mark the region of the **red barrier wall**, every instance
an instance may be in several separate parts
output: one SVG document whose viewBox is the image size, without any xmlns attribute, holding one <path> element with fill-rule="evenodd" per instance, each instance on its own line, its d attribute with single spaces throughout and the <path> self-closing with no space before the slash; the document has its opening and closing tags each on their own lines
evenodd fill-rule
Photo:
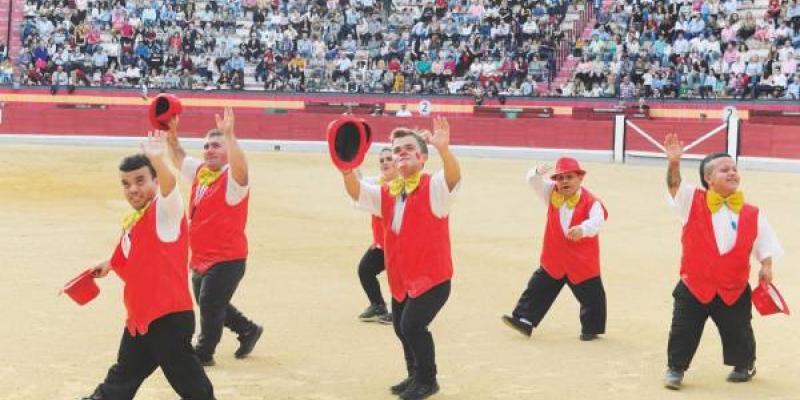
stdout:
<svg viewBox="0 0 800 400">
<path fill-rule="evenodd" d="M 447 114 L 454 132 L 453 144 L 604 150 L 612 150 L 613 122 L 577 120 L 569 116 L 561 115 L 548 119 L 511 119 L 475 117 L 470 113 Z M 133 136 L 142 135 L 149 130 L 144 100 L 141 105 L 109 105 L 104 108 L 74 108 L 76 104 L 58 104 L 54 102 L 70 98 L 66 96 L 46 102 L 9 101 L 3 105 L 0 133 Z M 337 115 L 308 113 L 301 110 L 293 110 L 286 114 L 268 114 L 263 107 L 237 107 L 237 131 L 241 138 L 300 140 L 324 140 L 325 127 Z M 800 126 L 753 124 L 743 120 L 741 124 L 741 154 L 748 156 L 775 157 L 800 159 Z M 687 144 L 720 124 L 720 118 L 706 119 L 671 119 L 632 120 L 636 124 L 660 142 L 667 132 L 677 132 Z M 199 137 L 213 126 L 213 113 L 221 111 L 214 106 L 187 107 L 182 117 L 181 130 L 184 135 Z M 431 123 L 427 118 L 367 117 L 372 124 L 378 141 L 385 141 L 390 130 L 397 126 L 426 127 Z M 725 150 L 725 132 L 720 133 L 690 152 L 696 153 Z M 656 151 L 656 148 L 628 128 L 626 148 L 630 150 Z M 241 95 L 238 99 L 302 100 L 303 96 Z M 310 96 L 305 100 L 350 101 L 364 101 L 369 99 L 343 96 L 322 97 Z M 221 94 L 205 96 L 201 93 L 191 93 L 198 99 L 215 97 Z M 448 99 L 453 105 L 467 101 L 463 99 Z M 570 104 L 566 101 L 551 101 L 551 105 Z M 131 93 L 120 93 L 121 97 L 136 97 Z M 585 106 L 585 102 L 572 102 L 571 105 Z M 396 102 L 412 99 L 386 98 Z M 97 91 L 107 96 L 114 93 Z"/>
</svg>

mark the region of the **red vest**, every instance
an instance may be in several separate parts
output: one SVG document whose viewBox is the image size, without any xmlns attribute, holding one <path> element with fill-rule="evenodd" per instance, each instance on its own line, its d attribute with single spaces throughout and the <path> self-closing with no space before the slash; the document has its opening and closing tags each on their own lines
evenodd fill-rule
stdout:
<svg viewBox="0 0 800 400">
<path fill-rule="evenodd" d="M 187 266 L 188 256 L 187 224 L 185 216 L 181 220 L 180 232 L 177 241 L 169 243 L 162 242 L 158 237 L 156 229 L 156 206 L 154 202 L 136 224 L 131 228 L 129 235 L 131 243 L 128 258 L 124 256 L 121 245 L 122 237 L 111 259 L 112 268 L 124 282 L 124 302 L 127 312 L 126 326 L 131 335 L 146 334 L 151 322 L 167 314 L 193 310 L 193 305 L 188 285 L 188 270 Z"/>
<path fill-rule="evenodd" d="M 560 219 L 559 209 L 549 203 L 540 263 L 543 269 L 554 279 L 561 279 L 566 275 L 570 283 L 577 284 L 600 275 L 599 248 L 599 241 L 598 236 L 584 238 L 576 242 L 569 239 L 564 233 Z M 581 188 L 580 198 L 573 211 L 572 219 L 568 225 L 572 227 L 578 225 L 587 220 L 591 209 L 597 198 L 585 188 Z M 606 220 L 608 215 L 607 209 L 601 204 Z"/>
<path fill-rule="evenodd" d="M 387 186 L 381 188 L 382 221 L 385 232 L 385 260 L 388 279 L 393 298 L 399 302 L 405 301 L 406 295 L 417 298 L 435 286 L 451 279 L 453 273 L 448 218 L 438 218 L 432 213 L 430 198 L 430 176 L 424 173 L 416 190 L 407 197 L 400 234 L 393 232 L 391 227 L 394 216 L 396 198 L 390 195 Z"/>
<path fill-rule="evenodd" d="M 192 255 L 190 264 L 191 268 L 199 274 L 203 274 L 215 264 L 226 261 L 245 259 L 248 254 L 248 246 L 245 230 L 248 211 L 249 193 L 237 204 L 233 206 L 228 205 L 225 199 L 229 173 L 226 171 L 206 189 L 199 199 L 197 195 L 198 181 L 195 176 L 192 187 L 190 207 L 190 240 Z"/>
<path fill-rule="evenodd" d="M 385 234 L 383 226 L 383 222 L 381 218 L 373 215 L 371 219 L 371 224 L 373 240 L 372 246 L 379 248 L 383 248 L 385 241 Z"/>
<path fill-rule="evenodd" d="M 747 287 L 750 269 L 749 260 L 752 248 L 758 232 L 758 208 L 745 203 L 740 211 L 735 245 L 727 254 L 720 255 L 715 237 L 712 221 L 712 216 L 706 202 L 706 191 L 698 189 L 694 195 L 688 220 L 683 229 L 682 238 L 681 279 L 698 301 L 706 305 L 718 294 L 725 304 L 732 306 Z"/>
</svg>

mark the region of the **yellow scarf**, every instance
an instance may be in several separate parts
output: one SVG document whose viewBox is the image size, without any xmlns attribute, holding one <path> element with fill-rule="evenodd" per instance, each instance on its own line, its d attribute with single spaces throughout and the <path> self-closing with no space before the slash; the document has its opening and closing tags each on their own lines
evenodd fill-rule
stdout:
<svg viewBox="0 0 800 400">
<path fill-rule="evenodd" d="M 565 203 L 569 209 L 574 209 L 578 202 L 580 198 L 580 189 L 568 198 L 560 193 L 554 190 L 551 195 L 551 203 L 555 208 L 559 208 Z"/>
<path fill-rule="evenodd" d="M 706 195 L 706 201 L 709 208 L 712 213 L 715 213 L 720 210 L 723 205 L 727 205 L 733 212 L 738 214 L 744 203 L 744 198 L 743 193 L 740 189 L 730 196 L 723 198 L 719 193 L 709 189 Z"/>
<path fill-rule="evenodd" d="M 200 186 L 208 187 L 216 181 L 221 175 L 223 171 L 221 170 L 217 171 L 213 171 L 208 168 L 204 166 L 198 171 L 197 175 L 197 179 Z"/>
<path fill-rule="evenodd" d="M 122 227 L 124 231 L 127 231 L 140 220 L 149 207 L 152 202 L 148 202 L 142 209 L 138 210 L 134 210 L 125 215 L 122 219 Z"/>
<path fill-rule="evenodd" d="M 405 179 L 401 177 L 398 177 L 389 182 L 389 192 L 391 196 L 395 197 L 403 193 L 407 195 L 411 194 L 418 186 L 420 182 L 421 174 L 416 172 L 415 174 Z"/>
</svg>

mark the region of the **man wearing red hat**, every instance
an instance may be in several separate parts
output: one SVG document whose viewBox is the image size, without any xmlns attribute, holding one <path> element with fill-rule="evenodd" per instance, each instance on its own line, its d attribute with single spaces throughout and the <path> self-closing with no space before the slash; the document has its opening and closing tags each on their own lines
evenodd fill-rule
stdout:
<svg viewBox="0 0 800 400">
<path fill-rule="evenodd" d="M 359 315 L 360 321 L 392 324 L 392 315 L 388 311 L 376 276 L 385 270 L 384 251 L 384 234 L 383 223 L 380 217 L 372 215 L 371 223 L 373 242 L 360 261 L 358 268 L 358 274 L 362 287 L 370 302 L 370 306 Z M 392 155 L 392 148 L 386 147 L 381 149 L 379 156 L 380 170 L 381 176 L 377 179 L 364 180 L 370 184 L 383 185 L 397 178 L 397 172 Z"/>
<path fill-rule="evenodd" d="M 385 235 L 385 251 L 387 275 L 392 296 L 393 323 L 395 331 L 403 346 L 408 377 L 398 384 L 391 387 L 390 391 L 405 400 L 415 400 L 427 398 L 439 391 L 433 339 L 428 326 L 448 299 L 453 270 L 450 247 L 448 215 L 461 181 L 460 166 L 449 148 L 449 125 L 446 119 L 437 116 L 433 123 L 433 133 L 426 131 L 418 132 L 404 128 L 397 128 L 392 133 L 392 150 L 399 176 L 384 186 L 372 185 L 358 180 L 352 170 L 342 170 L 346 191 L 360 208 L 382 218 Z M 443 170 L 432 175 L 421 173 L 428 158 L 427 144 L 433 144 L 442 159 Z"/>
<path fill-rule="evenodd" d="M 125 197 L 134 210 L 122 220 L 122 235 L 110 260 L 102 262 L 94 268 L 96 277 L 105 277 L 112 268 L 124 283 L 124 302 L 127 312 L 127 318 L 116 362 L 109 370 L 105 379 L 86 400 L 132 400 L 142 382 L 159 366 L 172 387 L 181 398 L 196 400 L 214 400 L 212 385 L 192 350 L 191 341 L 195 323 L 192 302 L 188 286 L 188 248 L 187 225 L 180 194 L 173 175 L 163 159 L 166 149 L 163 132 L 157 132 L 142 146 L 144 154 L 127 157 L 119 164 L 120 176 Z"/>
<path fill-rule="evenodd" d="M 264 329 L 247 318 L 230 302 L 244 274 L 248 248 L 245 228 L 247 220 L 249 195 L 247 162 L 234 133 L 234 116 L 232 108 L 226 107 L 222 118 L 215 114 L 217 128 L 208 132 L 204 145 L 204 162 L 188 157 L 178 141 L 176 130 L 172 129 L 167 136 L 172 160 L 184 178 L 193 181 L 189 213 L 190 221 L 189 237 L 192 254 L 190 265 L 193 271 L 192 280 L 195 297 L 200 309 L 201 329 L 195 349 L 204 366 L 214 365 L 213 355 L 222 335 L 223 325 L 237 334 L 240 345 L 234 354 L 236 358 L 244 358 L 251 352 Z"/>
<path fill-rule="evenodd" d="M 744 202 L 743 194 L 739 189 L 740 178 L 735 160 L 725 153 L 716 153 L 706 156 L 701 163 L 699 173 L 703 188 L 698 188 L 682 181 L 679 168 L 683 147 L 676 134 L 667 134 L 664 145 L 668 162 L 667 183 L 673 206 L 683 223 L 680 280 L 673 292 L 674 308 L 668 344 L 668 369 L 664 381 L 665 388 L 680 389 L 684 375 L 698 347 L 706 320 L 710 317 L 717 326 L 722 340 L 724 364 L 734 367 L 726 379 L 730 382 L 748 382 L 755 374 L 755 340 L 752 327 L 751 289 L 748 282 L 750 270 L 749 261 L 751 254 L 761 263 L 759 279 L 767 284 L 772 281 L 772 260 L 784 252 L 765 216 L 754 206 Z"/>
<path fill-rule="evenodd" d="M 565 156 L 558 159 L 548 182 L 543 177 L 552 169 L 545 165 L 530 171 L 527 179 L 539 196 L 548 205 L 547 220 L 539 268 L 535 271 L 511 316 L 505 315 L 501 318 L 505 324 L 526 336 L 530 336 L 546 314 L 564 285 L 568 285 L 580 304 L 581 340 L 592 341 L 605 332 L 606 318 L 606 297 L 600 274 L 598 233 L 607 217 L 607 212 L 601 201 L 581 185 L 586 172 L 580 166 L 577 160 Z"/>
</svg>

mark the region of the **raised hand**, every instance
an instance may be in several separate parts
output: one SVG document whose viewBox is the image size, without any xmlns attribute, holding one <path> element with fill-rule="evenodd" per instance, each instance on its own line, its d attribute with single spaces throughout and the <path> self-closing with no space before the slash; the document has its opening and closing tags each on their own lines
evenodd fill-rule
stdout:
<svg viewBox="0 0 800 400">
<path fill-rule="evenodd" d="M 166 132 L 158 130 L 159 131 L 154 131 L 148 132 L 148 137 L 147 141 L 141 144 L 142 151 L 151 161 L 162 158 L 166 151 Z"/>
<path fill-rule="evenodd" d="M 218 114 L 215 114 L 215 118 L 217 129 L 221 131 L 224 135 L 228 136 L 232 136 L 234 133 L 234 125 L 235 119 L 233 109 L 232 107 L 225 107 L 222 119 Z"/>
<path fill-rule="evenodd" d="M 673 133 L 668 133 L 664 141 L 665 153 L 669 162 L 679 162 L 683 153 L 683 142 L 679 140 L 677 134 Z"/>
<path fill-rule="evenodd" d="M 544 164 L 537 167 L 536 168 L 536 174 L 540 175 L 542 176 L 547 174 L 552 170 L 552 166 L 548 164 Z"/>
<path fill-rule="evenodd" d="M 450 128 L 449 123 L 445 117 L 441 116 L 438 116 L 433 119 L 433 132 L 429 139 L 429 143 L 433 145 L 437 150 L 447 148 L 450 142 Z"/>
<path fill-rule="evenodd" d="M 111 266 L 109 261 L 108 260 L 104 261 L 103 261 L 92 267 L 94 277 L 98 278 L 102 278 L 108 275 L 109 271 L 111 270 Z"/>
</svg>

